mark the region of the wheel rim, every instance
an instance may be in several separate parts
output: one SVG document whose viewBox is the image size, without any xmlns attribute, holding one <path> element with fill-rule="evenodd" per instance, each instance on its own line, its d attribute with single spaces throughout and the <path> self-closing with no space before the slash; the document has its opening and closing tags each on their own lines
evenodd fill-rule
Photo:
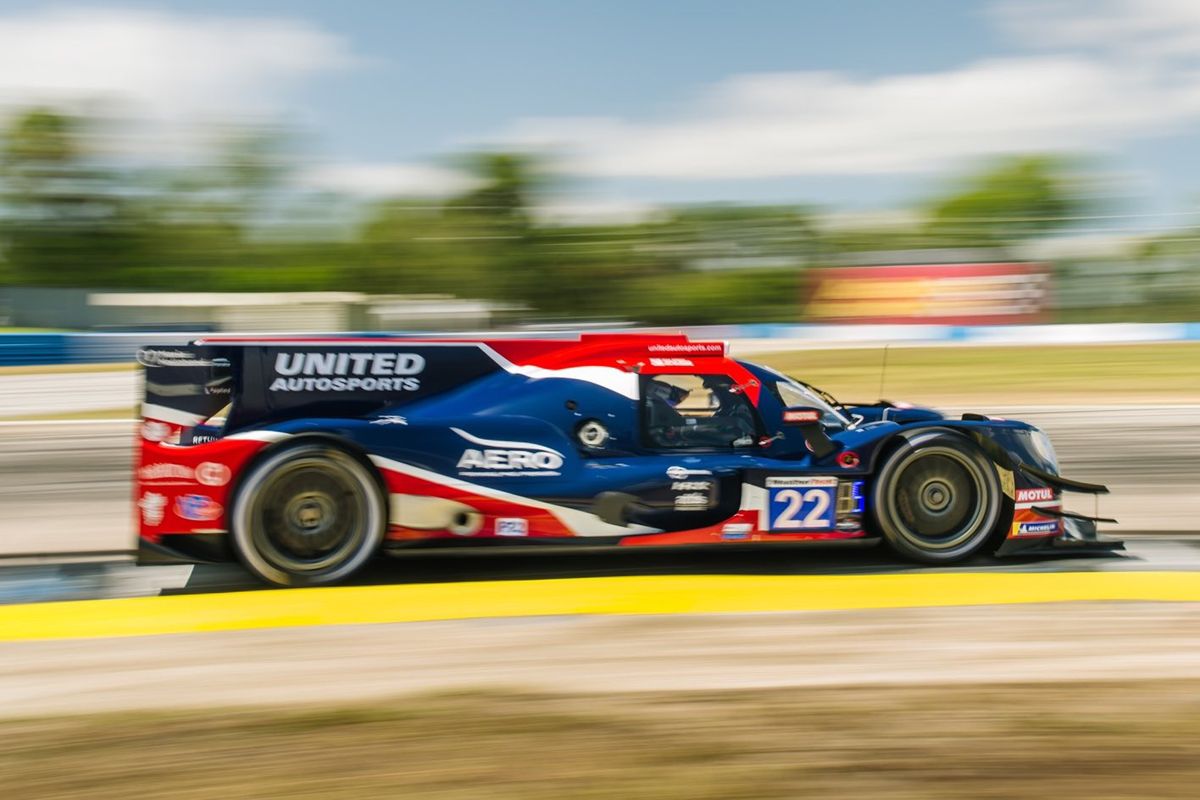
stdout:
<svg viewBox="0 0 1200 800">
<path fill-rule="evenodd" d="M 958 547 L 970 541 L 988 528 L 989 494 L 987 477 L 978 463 L 958 450 L 946 447 L 926 447 L 910 453 L 896 467 L 889 500 L 898 535 L 923 550 L 943 551 Z"/>
<path fill-rule="evenodd" d="M 320 571 L 338 565 L 357 549 L 367 533 L 362 511 L 367 501 L 365 489 L 353 475 L 324 458 L 300 458 L 286 463 L 267 477 L 259 491 L 252 511 L 253 523 L 250 527 L 255 548 L 273 566 L 290 573 Z"/>
</svg>

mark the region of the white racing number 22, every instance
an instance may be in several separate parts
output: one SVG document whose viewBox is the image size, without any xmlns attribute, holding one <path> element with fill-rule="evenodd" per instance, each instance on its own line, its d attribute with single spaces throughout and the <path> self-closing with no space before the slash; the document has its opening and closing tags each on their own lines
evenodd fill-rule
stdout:
<svg viewBox="0 0 1200 800">
<path fill-rule="evenodd" d="M 836 521 L 835 506 L 837 478 L 790 478 L 776 477 L 766 479 L 767 508 L 766 513 L 767 530 L 777 532 L 823 531 L 834 529 Z"/>
</svg>

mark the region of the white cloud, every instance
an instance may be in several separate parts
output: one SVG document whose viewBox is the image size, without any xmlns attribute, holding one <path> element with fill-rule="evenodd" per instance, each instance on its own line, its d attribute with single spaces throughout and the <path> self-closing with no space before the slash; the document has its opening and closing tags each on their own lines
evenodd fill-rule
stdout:
<svg viewBox="0 0 1200 800">
<path fill-rule="evenodd" d="M 0 15 L 0 102 L 11 107 L 43 102 L 72 104 L 104 102 L 117 103 L 120 111 L 166 120 L 181 120 L 205 115 L 248 114 L 257 116 L 278 111 L 281 93 L 305 77 L 352 63 L 344 41 L 303 21 L 274 18 L 227 17 L 138 10 L 67 7 Z"/>
<path fill-rule="evenodd" d="M 980 60 L 949 70 L 861 79 L 827 71 L 737 75 L 705 89 L 684 114 L 661 121 L 602 118 L 544 118 L 519 120 L 498 136 L 504 143 L 557 150 L 569 172 L 595 176 L 679 179 L 740 179 L 784 176 L 876 174 L 933 171 L 955 161 L 999 153 L 1056 150 L 1104 150 L 1132 139 L 1176 131 L 1200 121 L 1200 65 L 1168 66 L 1157 58 L 1137 56 L 1141 49 L 1173 53 L 1200 30 L 1200 0 L 1152 0 L 1162 18 L 1137 24 L 1133 3 L 1108 3 L 1110 15 L 1098 21 L 1089 16 L 1090 3 L 1026 3 L 1000 6 L 996 13 L 1018 32 L 1041 30 L 1039 13 L 1047 19 L 1046 41 L 1077 49 Z M 1115 53 L 1093 47 L 1100 42 L 1116 43 L 1118 33 L 1131 45 Z"/>
<path fill-rule="evenodd" d="M 390 197 L 394 196 L 443 197 L 461 193 L 474 187 L 477 183 L 471 176 L 451 169 L 419 164 L 387 163 L 344 163 L 316 166 L 304 170 L 295 178 L 298 187 L 365 197 Z"/>
<path fill-rule="evenodd" d="M 994 17 L 1022 42 L 1043 47 L 1085 47 L 1121 52 L 1143 58 L 1163 58 L 1179 56 L 1195 60 L 1200 53 L 1200 3 L 1195 0 L 1010 0 L 993 8 Z"/>
</svg>

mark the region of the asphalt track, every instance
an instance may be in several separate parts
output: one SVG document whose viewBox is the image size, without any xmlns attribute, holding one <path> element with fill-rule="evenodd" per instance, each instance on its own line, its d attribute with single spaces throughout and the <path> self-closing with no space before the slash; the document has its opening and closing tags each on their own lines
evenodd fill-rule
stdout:
<svg viewBox="0 0 1200 800">
<path fill-rule="evenodd" d="M 133 452 L 134 423 L 121 421 L 0 423 L 0 556 L 129 551 L 133 546 L 130 475 Z M 1068 508 L 1115 517 L 1123 524 L 1115 531 L 1188 533 L 1197 530 L 1200 504 L 1200 405 L 1123 408 L 1009 408 L 996 411 L 1037 424 L 1050 434 L 1058 450 L 1063 474 L 1077 479 L 1108 484 L 1113 492 L 1095 504 L 1090 496 L 1067 496 Z"/>
<path fill-rule="evenodd" d="M 1083 602 L 1019 605 L 757 613 L 544 616 L 221 631 L 133 637 L 0 642 L 0 717 L 185 708 L 215 710 L 275 703 L 292 707 L 391 698 L 416 692 L 502 689 L 534 693 L 588 692 L 602 704 L 606 692 L 707 690 L 775 687 L 846 686 L 1050 683 L 1094 688 L 1094 681 L 1194 679 L 1200 672 L 1200 603 Z"/>
<path fill-rule="evenodd" d="M 126 709 L 316 703 L 488 686 L 570 691 L 705 689 L 741 687 L 1178 678 L 1200 675 L 1200 537 L 1127 533 L 1191 531 L 1198 514 L 1200 407 L 1010 411 L 1049 430 L 1058 447 L 1065 475 L 1110 484 L 1115 496 L 1101 500 L 1100 511 L 1122 518 L 1130 550 L 1122 554 L 978 561 L 950 570 L 919 569 L 897 562 L 882 550 L 818 550 L 786 546 L 608 550 L 426 551 L 378 561 L 351 586 L 311 590 L 253 590 L 247 575 L 234 566 L 136 568 L 113 557 L 131 547 L 128 477 L 133 443 L 132 423 L 0 424 L 0 541 L 9 557 L 1 560 L 0 611 L 0 717 Z"/>
</svg>

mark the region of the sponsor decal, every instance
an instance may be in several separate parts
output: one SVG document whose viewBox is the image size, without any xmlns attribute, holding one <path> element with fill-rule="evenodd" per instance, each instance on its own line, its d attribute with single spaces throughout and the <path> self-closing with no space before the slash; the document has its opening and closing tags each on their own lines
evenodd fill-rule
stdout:
<svg viewBox="0 0 1200 800">
<path fill-rule="evenodd" d="M 703 469 L 690 469 L 680 466 L 674 465 L 667 468 L 666 473 L 667 477 L 675 481 L 680 481 L 685 480 L 694 475 L 712 475 L 711 471 Z"/>
<path fill-rule="evenodd" d="M 681 492 L 687 492 L 700 491 L 707 492 L 711 487 L 711 481 L 674 481 L 671 487 L 672 491 Z"/>
<path fill-rule="evenodd" d="M 1054 500 L 1054 491 L 1049 487 L 1022 488 L 1016 491 L 1016 502 L 1048 502 Z"/>
<path fill-rule="evenodd" d="M 720 356 L 724 355 L 725 349 L 724 344 L 719 342 L 699 342 L 695 343 L 670 343 L 652 344 L 647 347 L 648 351 L 652 353 L 676 353 L 688 355 L 715 355 Z"/>
<path fill-rule="evenodd" d="M 856 452 L 850 451 L 844 451 L 838 455 L 836 460 L 838 465 L 844 468 L 851 469 L 858 467 L 862 461 Z"/>
<path fill-rule="evenodd" d="M 218 436 L 211 434 L 202 434 L 193 434 L 192 440 L 192 444 L 201 444 L 214 442 L 218 440 Z"/>
<path fill-rule="evenodd" d="M 821 419 L 821 414 L 818 410 L 808 409 L 802 410 L 784 410 L 782 419 L 784 423 L 791 424 L 810 424 L 819 423 Z"/>
<path fill-rule="evenodd" d="M 231 364 L 227 358 L 204 359 L 184 350 L 172 350 L 152 348 L 146 348 L 137 350 L 135 357 L 139 364 L 148 367 L 227 367 Z"/>
<path fill-rule="evenodd" d="M 678 495 L 675 499 L 674 505 L 677 510 L 697 510 L 707 508 L 709 504 L 709 496 L 705 493 L 689 493 Z"/>
<path fill-rule="evenodd" d="M 408 423 L 407 419 L 403 416 L 389 415 L 385 415 L 371 421 L 371 425 L 407 425 Z"/>
<path fill-rule="evenodd" d="M 269 388 L 272 392 L 289 392 L 418 391 L 421 386 L 420 378 L 414 377 L 424 371 L 426 362 L 423 356 L 412 353 L 380 352 L 297 352 L 293 353 L 279 353 L 276 357 L 274 368 L 276 375 Z"/>
<path fill-rule="evenodd" d="M 523 518 L 497 518 L 495 525 L 495 532 L 497 536 L 505 536 L 522 537 L 528 535 L 528 521 Z"/>
<path fill-rule="evenodd" d="M 577 435 L 581 443 L 588 447 L 597 448 L 603 446 L 608 439 L 610 435 L 607 429 L 603 424 L 596 420 L 589 420 L 580 426 Z"/>
<path fill-rule="evenodd" d="M 202 462 L 195 468 L 195 480 L 202 485 L 217 487 L 228 484 L 232 476 L 230 468 L 223 464 L 215 462 Z"/>
<path fill-rule="evenodd" d="M 652 366 L 659 367 L 689 367 L 694 366 L 694 361 L 684 358 L 650 358 L 649 361 Z"/>
<path fill-rule="evenodd" d="M 727 541 L 735 541 L 748 539 L 752 533 L 753 527 L 750 523 L 730 523 L 724 525 L 721 530 L 721 539 Z"/>
<path fill-rule="evenodd" d="M 137 476 L 139 481 L 159 483 L 164 482 L 183 482 L 190 483 L 195 480 L 195 471 L 190 467 L 184 465 L 169 463 L 156 463 L 142 466 L 138 469 Z"/>
<path fill-rule="evenodd" d="M 143 524 L 149 526 L 158 526 L 163 520 L 167 499 L 164 495 L 153 492 L 144 492 L 137 504 L 141 511 Z"/>
<path fill-rule="evenodd" d="M 1051 521 L 1049 522 L 1023 522 L 1018 525 L 1018 535 L 1049 534 L 1058 532 L 1058 521 Z"/>
<path fill-rule="evenodd" d="M 461 475 L 491 477 L 557 476 L 564 462 L 563 454 L 547 446 L 534 443 L 484 439 L 457 428 L 450 429 L 467 441 L 480 447 L 465 449 L 459 458 L 456 467 Z"/>
<path fill-rule="evenodd" d="M 812 487 L 837 487 L 839 479 L 835 477 L 781 476 L 766 477 L 765 484 L 766 488 L 789 488 Z"/>
<path fill-rule="evenodd" d="M 150 442 L 161 442 L 172 436 L 172 427 L 168 424 L 163 422 L 151 420 L 146 420 L 141 427 L 141 434 L 143 439 Z"/>
<path fill-rule="evenodd" d="M 227 466 L 213 462 L 203 462 L 194 468 L 186 465 L 171 463 L 155 463 L 142 466 L 137 471 L 138 480 L 145 483 L 164 485 L 173 485 L 198 483 L 209 486 L 225 486 L 232 478 L 231 471 Z"/>
<path fill-rule="evenodd" d="M 210 497 L 198 494 L 188 494 L 177 497 L 174 504 L 175 514 L 184 519 L 194 521 L 210 521 L 219 518 L 223 512 L 223 508 Z"/>
</svg>

